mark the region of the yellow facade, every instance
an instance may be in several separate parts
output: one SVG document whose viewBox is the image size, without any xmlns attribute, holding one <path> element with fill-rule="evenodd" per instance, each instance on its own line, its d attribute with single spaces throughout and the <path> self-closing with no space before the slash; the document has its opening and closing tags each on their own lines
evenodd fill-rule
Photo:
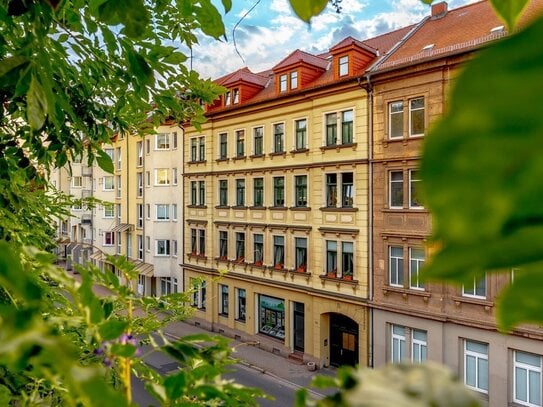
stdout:
<svg viewBox="0 0 543 407">
<path fill-rule="evenodd" d="M 245 340 L 256 341 L 269 350 L 316 362 L 322 366 L 346 364 L 367 365 L 368 231 L 368 215 L 367 104 L 366 93 L 354 82 L 333 86 L 296 96 L 213 114 L 200 131 L 189 127 L 184 134 L 185 236 L 185 286 L 201 288 L 192 294 L 198 322 L 214 330 Z M 327 145 L 327 125 L 336 116 L 337 143 Z M 305 143 L 300 132 L 295 132 L 302 119 L 306 123 Z M 262 152 L 258 148 L 258 128 L 262 128 Z M 284 128 L 282 143 L 277 141 L 281 124 Z M 304 267 L 300 267 L 304 243 L 306 248 Z M 206 281 L 204 304 L 201 287 L 202 279 Z M 327 273 L 334 266 L 337 275 L 328 277 Z M 244 315 L 239 314 L 244 302 Z"/>
</svg>

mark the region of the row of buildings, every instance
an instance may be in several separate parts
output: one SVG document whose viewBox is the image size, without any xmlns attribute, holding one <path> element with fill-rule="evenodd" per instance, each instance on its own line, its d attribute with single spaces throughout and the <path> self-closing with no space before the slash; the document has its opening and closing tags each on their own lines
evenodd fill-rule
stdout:
<svg viewBox="0 0 543 407">
<path fill-rule="evenodd" d="M 208 119 L 200 131 L 189 125 L 164 124 L 152 135 L 119 135 L 105 150 L 115 162 L 114 175 L 74 162 L 71 173 L 62 170 L 53 175 L 53 185 L 76 196 L 92 196 L 111 203 L 91 209 L 73 208 L 73 217 L 59 224 L 60 253 L 75 263 L 89 261 L 115 272 L 103 253 L 126 255 L 139 269 L 138 292 L 143 296 L 190 290 L 195 324 L 243 340 L 257 340 L 263 348 L 294 359 L 316 362 L 318 366 L 343 365 L 379 366 L 389 362 L 434 360 L 448 365 L 491 406 L 542 406 L 543 329 L 524 325 L 508 336 L 497 332 L 494 315 L 496 294 L 512 280 L 509 273 L 489 273 L 484 279 L 462 286 L 423 282 L 417 277 L 429 253 L 426 242 L 431 233 L 432 218 L 418 198 L 420 153 L 426 130 L 446 109 L 449 90 L 464 63 L 485 45 L 507 34 L 486 0 L 450 11 L 445 2 L 432 5 L 430 15 L 416 24 L 363 41 L 348 37 L 320 56 L 296 50 L 268 71 L 253 73 L 246 67 L 216 80 L 228 91 L 205 111 Z M 543 4 L 539 0 L 531 2 L 523 18 L 533 17 Z"/>
</svg>

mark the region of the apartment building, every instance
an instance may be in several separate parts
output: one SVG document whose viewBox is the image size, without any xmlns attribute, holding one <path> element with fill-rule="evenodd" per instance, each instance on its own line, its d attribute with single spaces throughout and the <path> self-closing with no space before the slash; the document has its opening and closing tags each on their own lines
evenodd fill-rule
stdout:
<svg viewBox="0 0 543 407">
<path fill-rule="evenodd" d="M 347 38 L 331 48 L 326 55 L 312 55 L 299 50 L 293 52 L 267 72 L 254 73 L 245 68 L 220 78 L 217 82 L 228 89 L 227 93 L 207 109 L 208 121 L 200 131 L 188 126 L 185 133 L 185 257 L 183 261 L 186 286 L 194 288 L 192 304 L 196 309 L 195 321 L 203 326 L 241 339 L 258 341 L 263 348 L 299 360 L 314 361 L 321 366 L 349 364 L 367 365 L 368 343 L 368 127 L 367 94 L 357 80 L 366 68 L 403 36 L 407 29 L 364 42 Z"/>
<path fill-rule="evenodd" d="M 372 337 L 374 366 L 408 360 L 418 363 L 427 359 L 446 364 L 490 406 L 542 406 L 543 329 L 523 325 L 510 335 L 498 334 L 494 315 L 496 294 L 513 278 L 511 273 L 488 273 L 485 278 L 460 287 L 437 283 L 421 283 L 419 273 L 428 255 L 427 240 L 431 232 L 432 218 L 416 196 L 420 181 L 418 167 L 423 139 L 428 128 L 446 109 L 448 91 L 462 66 L 481 48 L 507 34 L 488 2 L 484 1 L 452 10 L 444 2 L 433 5 L 430 17 L 421 21 L 395 50 L 385 57 L 366 74 L 371 92 L 373 114 L 372 155 L 373 237 L 372 245 L 373 259 L 373 328 Z M 542 2 L 532 2 L 524 18 L 535 13 L 536 8 L 541 9 Z"/>
<path fill-rule="evenodd" d="M 110 156 L 114 165 L 114 174 L 107 173 L 95 165 L 88 167 L 77 162 L 72 164 L 72 174 L 68 177 L 66 168 L 54 171 L 52 178 L 53 185 L 61 186 L 74 196 L 92 196 L 102 202 L 91 210 L 83 208 L 73 208 L 71 217 L 59 222 L 59 241 L 64 243 L 60 250 L 72 255 L 67 257 L 80 265 L 90 261 L 98 267 L 109 269 L 123 279 L 122 273 L 106 260 L 106 255 L 123 255 L 134 263 L 140 275 L 134 287 L 139 295 L 160 295 L 183 290 L 179 257 L 181 253 L 179 249 L 183 228 L 181 205 L 183 201 L 182 166 L 182 144 L 178 144 L 183 130 L 176 125 L 166 124 L 157 128 L 155 133 L 143 137 L 139 135 L 117 135 L 110 144 L 103 147 L 104 152 Z M 78 256 L 79 250 L 86 254 Z"/>
</svg>

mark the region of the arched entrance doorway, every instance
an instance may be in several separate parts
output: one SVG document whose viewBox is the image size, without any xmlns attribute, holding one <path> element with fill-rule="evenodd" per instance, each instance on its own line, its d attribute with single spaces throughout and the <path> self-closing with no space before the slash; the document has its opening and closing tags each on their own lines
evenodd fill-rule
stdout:
<svg viewBox="0 0 543 407">
<path fill-rule="evenodd" d="M 344 315 L 335 313 L 330 313 L 330 364 L 337 367 L 343 365 L 348 365 L 353 366 L 359 364 L 359 329 L 358 325 L 355 321 Z"/>
</svg>

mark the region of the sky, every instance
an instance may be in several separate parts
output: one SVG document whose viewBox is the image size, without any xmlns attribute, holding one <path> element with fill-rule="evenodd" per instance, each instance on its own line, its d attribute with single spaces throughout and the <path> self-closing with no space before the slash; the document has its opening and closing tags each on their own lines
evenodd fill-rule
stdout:
<svg viewBox="0 0 543 407">
<path fill-rule="evenodd" d="M 272 68 L 293 51 L 299 49 L 314 54 L 325 52 L 330 48 L 348 36 L 363 40 L 415 23 L 430 14 L 430 6 L 425 4 L 420 0 L 341 0 L 342 11 L 338 14 L 330 4 L 319 16 L 313 18 L 310 25 L 303 22 L 293 13 L 288 0 L 233 0 L 233 8 L 225 15 L 221 0 L 211 0 L 223 15 L 228 39 L 219 41 L 203 36 L 199 36 L 199 44 L 193 48 L 192 68 L 199 73 L 201 77 L 214 79 L 247 66 L 252 72 L 259 72 Z M 477 0 L 448 0 L 449 10 Z M 254 6 L 252 10 L 246 14 Z"/>
</svg>

